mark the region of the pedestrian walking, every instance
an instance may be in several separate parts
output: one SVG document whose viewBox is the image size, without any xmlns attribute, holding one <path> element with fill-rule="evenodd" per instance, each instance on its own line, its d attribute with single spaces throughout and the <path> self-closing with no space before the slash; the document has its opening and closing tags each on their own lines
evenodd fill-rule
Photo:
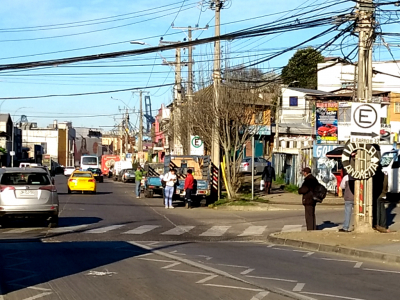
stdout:
<svg viewBox="0 0 400 300">
<path fill-rule="evenodd" d="M 170 169 L 170 171 L 166 174 L 164 175 L 163 179 L 165 182 L 165 198 L 164 202 L 166 210 L 167 209 L 169 208 L 173 209 L 172 200 L 175 189 L 175 185 L 177 181 L 176 171 L 174 169 Z"/>
<path fill-rule="evenodd" d="M 343 191 L 345 204 L 345 216 L 343 224 L 342 229 L 339 229 L 339 232 L 350 232 L 349 228 L 350 226 L 351 218 L 354 205 L 354 193 L 355 179 L 349 175 L 347 173 L 343 178 L 341 182 L 340 187 Z"/>
<path fill-rule="evenodd" d="M 262 180 L 264 180 L 265 188 L 265 192 L 266 194 L 270 194 L 271 192 L 272 181 L 274 180 L 275 181 L 276 179 L 275 170 L 272 166 L 270 162 L 268 160 L 267 164 L 266 168 L 265 166 L 262 175 Z"/>
<path fill-rule="evenodd" d="M 311 174 L 311 170 L 308 166 L 301 171 L 304 177 L 304 181 L 302 185 L 298 191 L 298 193 L 303 195 L 302 198 L 302 203 L 305 208 L 305 217 L 307 230 L 316 230 L 316 224 L 315 209 L 316 203 L 313 198 L 313 191 L 315 187 L 319 184 L 318 180 Z"/>
<path fill-rule="evenodd" d="M 194 186 L 194 178 L 192 174 L 192 170 L 190 169 L 186 172 L 188 173 L 187 176 L 185 180 L 184 187 L 185 193 L 186 205 L 185 205 L 187 209 L 193 208 L 192 207 L 192 199 L 191 199 Z"/>
<path fill-rule="evenodd" d="M 373 225 L 376 230 L 382 233 L 389 233 L 390 231 L 387 226 L 387 221 L 385 203 L 388 190 L 388 176 L 382 171 L 382 167 L 383 166 L 379 165 L 373 178 L 373 200 L 374 218 Z"/>
<path fill-rule="evenodd" d="M 145 172 L 144 172 L 140 166 L 138 166 L 136 171 L 135 172 L 135 181 L 136 197 L 139 198 L 140 198 L 140 194 L 141 182 L 143 178 Z"/>
</svg>

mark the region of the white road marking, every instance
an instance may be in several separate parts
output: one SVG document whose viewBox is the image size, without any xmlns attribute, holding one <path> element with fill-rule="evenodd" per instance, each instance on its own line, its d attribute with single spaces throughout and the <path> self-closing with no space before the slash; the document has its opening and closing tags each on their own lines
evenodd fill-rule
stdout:
<svg viewBox="0 0 400 300">
<path fill-rule="evenodd" d="M 155 245 L 159 243 L 160 242 L 157 241 L 153 242 L 147 244 L 149 245 Z"/>
<path fill-rule="evenodd" d="M 359 262 L 355 264 L 354 268 L 360 268 L 362 266 L 363 262 Z"/>
<path fill-rule="evenodd" d="M 202 284 L 215 278 L 219 276 L 217 275 L 211 275 L 207 277 L 196 282 L 198 284 Z"/>
<path fill-rule="evenodd" d="M 270 293 L 267 291 L 263 291 L 265 292 L 260 292 L 256 295 L 251 298 L 251 300 L 260 300 L 267 296 Z"/>
<path fill-rule="evenodd" d="M 289 251 L 293 251 L 291 249 L 281 248 L 275 247 L 277 248 L 272 248 L 272 249 L 276 250 Z"/>
<path fill-rule="evenodd" d="M 32 289 L 42 291 L 51 291 L 51 289 L 42 288 L 38 287 L 30 286 L 32 287 L 28 287 L 28 289 Z"/>
<path fill-rule="evenodd" d="M 265 291 L 261 289 L 249 288 L 234 286 L 221 285 L 215 284 L 204 284 L 207 286 L 220 287 L 225 288 L 238 289 L 251 291 L 258 292 L 263 292 Z"/>
<path fill-rule="evenodd" d="M 250 227 L 246 228 L 244 232 L 238 235 L 239 236 L 253 236 L 262 235 L 265 230 L 267 226 L 248 226 Z"/>
<path fill-rule="evenodd" d="M 308 300 L 319 300 L 314 298 L 313 298 L 297 293 L 283 289 L 279 288 L 277 289 L 283 292 L 284 292 L 285 296 L 288 296 L 295 299 Z M 303 291 L 302 293 L 304 293 Z"/>
<path fill-rule="evenodd" d="M 176 255 L 186 256 L 186 254 L 182 253 L 178 253 L 178 251 L 176 250 L 169 252 Z"/>
<path fill-rule="evenodd" d="M 206 275 L 213 275 L 210 273 L 202 272 L 190 271 L 182 270 L 172 269 L 168 269 L 168 271 L 183 273 L 193 274 Z"/>
<path fill-rule="evenodd" d="M 105 227 L 104 227 L 88 230 L 83 233 L 95 233 L 95 234 L 99 233 L 103 233 L 120 228 L 121 227 L 126 226 L 124 225 L 113 225 Z"/>
<path fill-rule="evenodd" d="M 9 234 L 16 233 L 24 233 L 30 231 L 39 230 L 43 230 L 43 226 L 42 228 L 21 228 L 13 229 L 3 232 L 3 233 L 7 234 L 11 233 Z"/>
<path fill-rule="evenodd" d="M 176 226 L 176 227 L 160 234 L 165 235 L 181 235 L 187 232 L 188 232 L 196 226 Z"/>
<path fill-rule="evenodd" d="M 275 244 L 270 244 L 272 245 L 268 245 L 267 248 L 271 248 L 275 246 Z"/>
<path fill-rule="evenodd" d="M 250 268 L 246 270 L 240 273 L 240 274 L 244 275 L 248 274 L 253 271 L 255 270 Z"/>
<path fill-rule="evenodd" d="M 380 272 L 387 273 L 391 273 L 400 274 L 400 272 L 398 271 L 383 270 L 375 269 L 363 268 L 363 270 L 371 271 Z"/>
<path fill-rule="evenodd" d="M 302 257 L 308 257 L 314 254 L 316 252 L 312 252 L 301 250 L 293 250 L 294 252 L 307 253 Z"/>
<path fill-rule="evenodd" d="M 337 259 L 325 258 L 321 258 L 319 259 L 330 261 L 348 262 L 355 263 L 354 269 L 355 268 L 360 268 L 363 263 L 361 262 L 350 260 L 343 260 Z"/>
<path fill-rule="evenodd" d="M 282 232 L 295 232 L 302 231 L 302 225 L 284 225 L 281 231 Z"/>
<path fill-rule="evenodd" d="M 90 271 L 84 275 L 93 276 L 111 276 L 118 273 L 115 272 L 103 271 Z"/>
<path fill-rule="evenodd" d="M 23 299 L 24 300 L 33 300 L 41 298 L 46 296 L 52 294 L 52 292 L 43 292 L 45 293 L 38 294 L 38 295 Z"/>
<path fill-rule="evenodd" d="M 305 285 L 305 283 L 297 283 L 295 287 L 294 287 L 292 291 L 295 292 L 301 292 Z"/>
<path fill-rule="evenodd" d="M 147 245 L 132 241 L 128 241 L 129 244 L 148 250 L 152 251 L 152 253 L 168 258 L 176 260 L 199 269 L 211 272 L 240 282 L 248 284 L 250 283 L 241 278 L 232 275 L 227 272 L 199 263 L 177 256 L 158 250 L 154 250 L 148 246 Z"/>
<path fill-rule="evenodd" d="M 201 234 L 199 235 L 202 236 L 221 236 L 232 226 L 214 226 L 209 229 Z"/>
<path fill-rule="evenodd" d="M 181 264 L 181 262 L 175 262 L 173 263 L 172 263 L 168 265 L 161 268 L 162 269 L 167 269 L 171 267 L 173 267 L 177 265 Z"/>
<path fill-rule="evenodd" d="M 254 276 L 248 275 L 245 277 L 260 279 L 271 280 L 287 282 L 296 283 L 298 282 L 296 280 L 292 280 L 277 278 L 268 277 Z"/>
<path fill-rule="evenodd" d="M 174 263 L 174 261 L 168 260 L 153 259 L 149 258 L 138 258 L 142 260 L 152 261 L 159 262 L 170 263 Z"/>
<path fill-rule="evenodd" d="M 335 298 L 350 300 L 364 300 L 366 299 L 356 298 L 348 297 L 336 295 L 325 294 L 321 293 L 304 292 L 300 292 L 303 294 L 305 294 L 317 296 L 321 296 Z"/>
<path fill-rule="evenodd" d="M 206 259 L 207 260 L 211 260 L 212 258 L 212 257 L 204 255 L 199 255 L 197 256 L 202 257 Z"/>
<path fill-rule="evenodd" d="M 143 226 L 139 226 L 139 227 L 132 230 L 130 230 L 126 232 L 123 233 L 125 234 L 142 234 L 150 231 L 155 229 L 156 228 L 161 227 L 158 225 L 141 225 Z"/>
<path fill-rule="evenodd" d="M 54 228 L 48 229 L 49 230 L 44 232 L 59 233 L 70 232 L 84 228 L 90 225 L 87 224 L 85 225 L 80 225 L 65 227 Z"/>
<path fill-rule="evenodd" d="M 226 264 L 219 264 L 217 265 L 224 266 L 225 266 L 237 268 L 246 268 L 246 269 L 249 267 L 245 266 L 234 265 Z"/>
</svg>

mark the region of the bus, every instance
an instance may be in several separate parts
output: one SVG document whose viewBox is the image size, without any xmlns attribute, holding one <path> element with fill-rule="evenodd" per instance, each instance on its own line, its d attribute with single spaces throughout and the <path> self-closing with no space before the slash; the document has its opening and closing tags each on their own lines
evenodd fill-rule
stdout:
<svg viewBox="0 0 400 300">
<path fill-rule="evenodd" d="M 96 156 L 88 155 L 84 155 L 81 157 L 80 168 L 82 171 L 86 171 L 89 168 L 100 168 L 99 162 L 99 158 Z"/>
</svg>

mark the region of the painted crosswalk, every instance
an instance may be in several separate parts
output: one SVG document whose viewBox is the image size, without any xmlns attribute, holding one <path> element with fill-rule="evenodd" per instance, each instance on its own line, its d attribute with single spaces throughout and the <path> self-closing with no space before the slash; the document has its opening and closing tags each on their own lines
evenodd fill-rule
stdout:
<svg viewBox="0 0 400 300">
<path fill-rule="evenodd" d="M 280 228 L 270 228 L 266 225 L 262 226 L 248 225 L 250 226 L 220 225 L 213 226 L 197 225 L 177 225 L 171 228 L 171 226 L 166 227 L 154 224 L 142 225 L 138 225 L 132 229 L 132 224 L 118 224 L 103 226 L 87 224 L 78 225 L 55 228 L 17 228 L 0 230 L 0 234 L 5 234 L 8 236 L 15 234 L 47 233 L 77 233 L 98 235 L 107 233 L 132 235 L 157 234 L 164 236 L 184 236 L 188 234 L 192 236 L 209 237 L 233 236 L 240 237 L 257 237 L 266 236 L 273 232 L 298 232 L 306 230 L 305 226 L 300 224 L 295 224 L 285 225 Z M 321 229 L 327 231 L 338 231 L 339 226 L 334 226 Z"/>
<path fill-rule="evenodd" d="M 137 234 L 137 235 L 145 233 L 155 229 L 161 226 L 157 225 L 142 225 L 137 228 L 130 230 L 126 232 L 123 233 L 128 234 Z"/>
</svg>

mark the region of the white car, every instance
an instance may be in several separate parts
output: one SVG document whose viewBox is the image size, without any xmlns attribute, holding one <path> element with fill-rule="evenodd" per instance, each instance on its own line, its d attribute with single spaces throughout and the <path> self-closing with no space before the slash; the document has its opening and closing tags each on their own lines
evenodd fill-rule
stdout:
<svg viewBox="0 0 400 300">
<path fill-rule="evenodd" d="M 65 167 L 64 171 L 64 175 L 66 176 L 70 176 L 73 172 L 75 169 L 74 167 Z"/>
</svg>

